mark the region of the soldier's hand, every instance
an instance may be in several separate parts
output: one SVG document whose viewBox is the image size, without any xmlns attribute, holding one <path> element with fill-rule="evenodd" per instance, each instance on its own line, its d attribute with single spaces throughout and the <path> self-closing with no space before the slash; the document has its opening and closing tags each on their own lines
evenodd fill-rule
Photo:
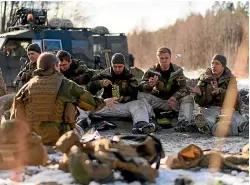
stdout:
<svg viewBox="0 0 250 185">
<path fill-rule="evenodd" d="M 200 88 L 197 86 L 191 89 L 192 94 L 193 93 L 195 93 L 200 96 L 202 94 Z"/>
<path fill-rule="evenodd" d="M 155 87 L 158 82 L 158 77 L 156 74 L 154 77 L 150 77 L 149 80 L 149 86 L 151 87 Z"/>
<path fill-rule="evenodd" d="M 169 98 L 167 102 L 169 107 L 173 107 L 172 108 L 176 106 L 176 101 L 177 101 L 175 97 L 173 97 L 173 96 Z"/>
<path fill-rule="evenodd" d="M 105 102 L 107 107 L 112 108 L 113 108 L 115 104 L 119 103 L 119 98 L 115 97 L 111 97 L 113 98 L 108 98 L 103 101 Z"/>
<path fill-rule="evenodd" d="M 112 82 L 110 80 L 106 79 L 104 80 L 103 81 L 103 86 L 106 87 L 109 85 L 112 85 Z"/>
<path fill-rule="evenodd" d="M 218 95 L 220 92 L 220 88 L 219 90 L 217 81 L 211 81 L 211 84 L 214 90 L 213 89 L 212 95 Z"/>
</svg>

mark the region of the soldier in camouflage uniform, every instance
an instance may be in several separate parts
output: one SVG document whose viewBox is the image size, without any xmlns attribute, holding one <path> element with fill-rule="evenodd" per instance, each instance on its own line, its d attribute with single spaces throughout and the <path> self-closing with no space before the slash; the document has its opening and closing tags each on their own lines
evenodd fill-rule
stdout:
<svg viewBox="0 0 250 185">
<path fill-rule="evenodd" d="M 2 75 L 2 71 L 0 67 L 0 97 L 1 97 L 7 94 L 7 89 L 4 79 Z M 4 105 L 4 104 L 1 100 L 0 103 L 1 101 L 0 108 L 0 122 L 1 124 L 2 115 L 4 115 L 4 110 L 5 112 Z"/>
<path fill-rule="evenodd" d="M 67 51 L 61 50 L 59 51 L 58 51 L 56 56 L 58 57 L 60 61 L 59 66 L 60 64 L 60 70 L 63 75 L 67 78 L 75 82 L 80 85 L 86 85 L 90 80 L 94 74 L 94 70 L 89 69 L 84 63 L 83 61 L 79 60 L 71 59 L 71 56 Z"/>
<path fill-rule="evenodd" d="M 74 82 L 65 78 L 59 71 L 58 59 L 54 54 L 44 53 L 39 56 L 37 63 L 38 69 L 34 71 L 34 77 L 19 90 L 14 99 L 11 112 L 11 119 L 18 119 L 27 122 L 31 130 L 35 132 L 42 137 L 43 143 L 47 145 L 54 145 L 62 133 L 63 134 L 67 130 L 75 128 L 75 124 L 77 115 L 77 110 L 75 106 L 77 106 L 84 110 L 93 111 L 99 110 L 105 106 L 105 101 L 108 106 L 113 105 L 113 103 L 117 103 L 115 98 L 111 98 L 106 100 L 92 96 L 89 92 L 85 90 Z"/>
<path fill-rule="evenodd" d="M 171 50 L 166 47 L 160 47 L 157 52 L 158 63 L 148 70 L 147 70 L 142 79 L 140 86 L 140 91 L 143 91 L 138 94 L 138 99 L 143 100 L 147 106 L 149 112 L 152 117 L 155 117 L 153 109 L 159 109 L 167 111 L 171 110 L 179 112 L 178 121 L 178 126 L 177 128 L 181 127 L 182 128 L 188 125 L 192 126 L 194 102 L 193 97 L 189 95 L 188 89 L 186 85 L 186 79 L 183 73 L 183 69 L 175 64 L 171 63 Z"/>
<path fill-rule="evenodd" d="M 228 116 L 226 115 L 222 115 L 222 108 L 226 94 L 230 91 L 238 95 L 237 88 L 237 84 L 235 76 L 231 73 L 230 69 L 226 66 L 227 62 L 226 57 L 220 54 L 216 54 L 212 59 L 211 63 L 211 67 L 207 69 L 205 73 L 200 76 L 197 86 L 192 90 L 195 94 L 195 101 L 200 107 L 200 112 L 195 116 L 195 120 L 196 124 L 201 132 L 204 132 L 209 134 L 216 135 L 216 129 L 218 125 L 217 124 L 221 116 Z M 229 128 L 228 135 L 239 135 L 239 133 L 247 131 L 248 132 L 249 125 L 248 120 L 241 116 L 238 111 L 239 106 L 238 97 L 233 105 L 234 99 L 231 108 L 234 108 L 233 114 Z M 228 106 L 224 108 L 229 108 Z"/>
<path fill-rule="evenodd" d="M 36 70 L 37 66 L 37 60 L 41 53 L 41 49 L 39 45 L 36 43 L 32 43 L 34 44 L 30 44 L 27 49 L 27 54 L 29 58 L 29 62 L 27 61 L 24 65 L 23 69 L 21 70 L 17 76 L 14 81 L 14 85 L 17 89 L 18 90 L 33 77 L 33 71 Z"/>
<path fill-rule="evenodd" d="M 7 88 L 3 77 L 1 67 L 0 70 L 0 96 L 6 95 L 7 93 Z"/>
<path fill-rule="evenodd" d="M 98 90 L 104 88 L 104 91 L 102 95 L 103 98 L 118 97 L 120 103 L 116 105 L 113 109 L 109 109 L 111 108 L 106 106 L 106 107 L 96 113 L 96 115 L 104 116 L 117 117 L 132 117 L 133 121 L 133 125 L 132 132 L 135 133 L 149 133 L 155 131 L 155 126 L 153 123 L 149 123 L 149 116 L 145 104 L 141 100 L 137 100 L 138 88 L 138 83 L 134 76 L 125 66 L 125 58 L 123 54 L 119 53 L 115 53 L 112 57 L 111 62 L 113 66 L 104 70 L 99 74 L 95 75 L 91 80 L 89 87 L 89 91 L 93 94 L 96 94 Z"/>
</svg>

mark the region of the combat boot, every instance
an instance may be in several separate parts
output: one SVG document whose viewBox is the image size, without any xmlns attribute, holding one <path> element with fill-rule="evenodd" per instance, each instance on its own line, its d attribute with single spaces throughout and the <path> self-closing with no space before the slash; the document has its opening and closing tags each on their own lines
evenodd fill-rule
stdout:
<svg viewBox="0 0 250 185">
<path fill-rule="evenodd" d="M 171 121 L 174 117 L 173 118 L 174 114 L 173 111 L 157 111 L 156 109 L 156 115 L 157 119 L 156 120 L 157 124 L 161 126 L 163 128 L 171 128 L 173 127 Z"/>
<path fill-rule="evenodd" d="M 144 121 L 140 121 L 138 122 L 133 126 L 132 131 L 133 134 L 149 134 L 155 132 L 156 128 L 156 125 L 153 123 L 148 123 Z"/>
<path fill-rule="evenodd" d="M 203 115 L 199 113 L 200 114 L 195 115 L 194 122 L 195 120 L 195 124 L 197 127 L 199 132 L 209 135 L 211 135 L 211 133 L 212 133 L 210 128 L 209 128 Z"/>
<path fill-rule="evenodd" d="M 178 122 L 176 127 L 173 129 L 177 132 L 187 132 L 194 133 L 198 133 L 199 131 L 197 127 L 193 122 L 193 121 L 189 123 L 188 121 L 183 120 Z"/>
</svg>

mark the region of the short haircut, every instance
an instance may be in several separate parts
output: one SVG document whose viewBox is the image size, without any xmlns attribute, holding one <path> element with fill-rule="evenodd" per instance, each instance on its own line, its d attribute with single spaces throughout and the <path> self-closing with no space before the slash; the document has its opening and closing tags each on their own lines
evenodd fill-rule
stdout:
<svg viewBox="0 0 250 185">
<path fill-rule="evenodd" d="M 170 56 L 171 58 L 171 50 L 165 46 L 161 47 L 157 50 L 157 56 L 158 56 L 164 53 L 168 53 Z"/>
<path fill-rule="evenodd" d="M 43 53 L 38 57 L 37 62 L 37 68 L 45 69 L 43 70 L 46 71 L 50 69 L 53 69 L 53 65 L 57 65 L 59 64 L 59 60 L 56 56 L 56 55 L 53 54 L 48 52 L 45 52 Z"/>
<path fill-rule="evenodd" d="M 56 55 L 59 59 L 61 61 L 65 60 L 69 62 L 71 61 L 71 57 L 70 53 L 64 50 L 59 50 Z"/>
</svg>

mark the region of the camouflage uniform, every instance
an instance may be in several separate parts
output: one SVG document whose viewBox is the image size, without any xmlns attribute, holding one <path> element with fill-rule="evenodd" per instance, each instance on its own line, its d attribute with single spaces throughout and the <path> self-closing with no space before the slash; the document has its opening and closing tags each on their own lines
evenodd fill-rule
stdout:
<svg viewBox="0 0 250 185">
<path fill-rule="evenodd" d="M 133 121 L 133 126 L 140 122 L 149 123 L 149 117 L 148 112 L 143 101 L 137 100 L 138 88 L 138 83 L 133 74 L 125 67 L 121 75 L 116 75 L 111 67 L 104 70 L 100 73 L 94 76 L 91 80 L 89 87 L 89 91 L 94 94 L 96 94 L 98 90 L 104 88 L 104 91 L 102 95 L 103 99 L 112 97 L 112 88 L 115 85 L 119 86 L 119 96 L 121 100 L 120 103 L 116 104 L 114 108 L 105 107 L 101 110 L 95 113 L 100 116 L 121 117 L 132 117 Z M 103 87 L 103 79 L 107 79 L 111 81 L 113 85 L 110 85 L 106 87 Z"/>
<path fill-rule="evenodd" d="M 33 73 L 37 68 L 37 63 L 35 62 L 31 63 L 29 62 L 27 63 L 26 61 L 25 66 L 25 67 L 21 70 L 17 76 L 14 81 L 14 85 L 17 89 L 18 90 L 33 77 Z"/>
<path fill-rule="evenodd" d="M 6 95 L 7 93 L 7 89 L 4 79 L 2 75 L 2 71 L 0 67 L 0 96 Z"/>
<path fill-rule="evenodd" d="M 41 69 L 34 70 L 34 77 L 20 89 L 14 99 L 11 112 L 11 119 L 19 119 L 27 122 L 32 130 L 41 136 L 44 144 L 53 145 L 64 132 L 75 127 L 77 112 L 76 106 L 77 106 L 84 110 L 93 111 L 103 108 L 106 105 L 102 99 L 94 97 L 89 93 L 72 81 L 63 77 L 63 75 L 52 69 L 45 71 Z"/>
<path fill-rule="evenodd" d="M 201 111 L 196 117 L 204 116 L 204 120 L 206 125 L 207 130 L 210 134 L 215 135 L 216 127 L 217 127 L 217 123 L 221 114 L 221 108 L 223 104 L 224 100 L 229 84 L 231 85 L 230 90 L 237 91 L 237 84 L 235 76 L 231 73 L 230 69 L 226 67 L 222 75 L 219 79 L 215 79 L 210 68 L 207 69 L 206 72 L 199 77 L 198 86 L 202 93 L 200 96 L 196 94 L 194 98 L 196 103 L 200 106 Z M 231 122 L 228 135 L 237 135 L 241 132 L 248 128 L 249 123 L 245 118 L 240 115 L 238 111 L 234 111 Z M 213 88 L 210 82 L 215 80 L 217 81 L 220 92 L 218 95 L 212 95 Z M 239 106 L 238 99 L 235 105 L 235 110 L 238 110 Z M 197 123 L 197 124 L 199 128 L 199 124 Z"/>
<path fill-rule="evenodd" d="M 168 110 L 174 109 L 174 111 L 179 111 L 178 122 L 186 122 L 191 123 L 193 118 L 192 114 L 193 114 L 194 103 L 193 98 L 189 94 L 188 88 L 186 86 L 186 78 L 183 73 L 183 69 L 175 64 L 170 63 L 170 73 L 168 79 L 161 74 L 165 73 L 161 70 L 159 62 L 157 63 L 145 73 L 142 79 L 140 86 L 140 91 L 143 91 L 138 94 L 138 99 L 143 100 L 146 104 L 151 116 L 155 116 L 153 110 L 153 109 L 157 109 Z M 159 76 L 158 84 L 152 89 L 148 84 L 149 78 L 154 76 L 155 75 Z M 173 96 L 177 100 L 177 104 L 175 108 L 170 108 L 167 103 L 168 99 Z"/>
<path fill-rule="evenodd" d="M 72 60 L 72 62 L 68 70 L 66 71 L 61 71 L 62 74 L 67 78 L 75 82 L 80 85 L 86 85 L 90 80 L 95 73 L 94 70 L 90 69 L 85 65 L 83 61 L 79 60 Z"/>
<path fill-rule="evenodd" d="M 70 172 L 72 176 L 76 181 L 78 183 L 86 185 L 93 181 L 97 182 L 101 184 L 106 184 L 115 180 L 113 174 L 114 171 L 119 171 L 122 177 L 122 180 L 127 182 L 140 181 L 141 183 L 148 182 L 154 183 L 156 178 L 158 175 L 158 170 L 160 166 L 160 160 L 164 158 L 165 156 L 160 140 L 153 135 L 122 135 L 124 136 L 115 135 L 112 139 L 100 138 L 99 133 L 93 130 L 90 130 L 80 139 L 78 135 L 73 131 L 69 131 L 59 138 L 56 144 L 56 150 L 64 153 L 59 163 L 59 169 L 66 172 Z M 127 142 L 128 140 L 132 140 L 133 144 Z M 155 168 L 150 165 L 155 164 Z M 92 138 L 90 142 L 88 138 Z"/>
</svg>

